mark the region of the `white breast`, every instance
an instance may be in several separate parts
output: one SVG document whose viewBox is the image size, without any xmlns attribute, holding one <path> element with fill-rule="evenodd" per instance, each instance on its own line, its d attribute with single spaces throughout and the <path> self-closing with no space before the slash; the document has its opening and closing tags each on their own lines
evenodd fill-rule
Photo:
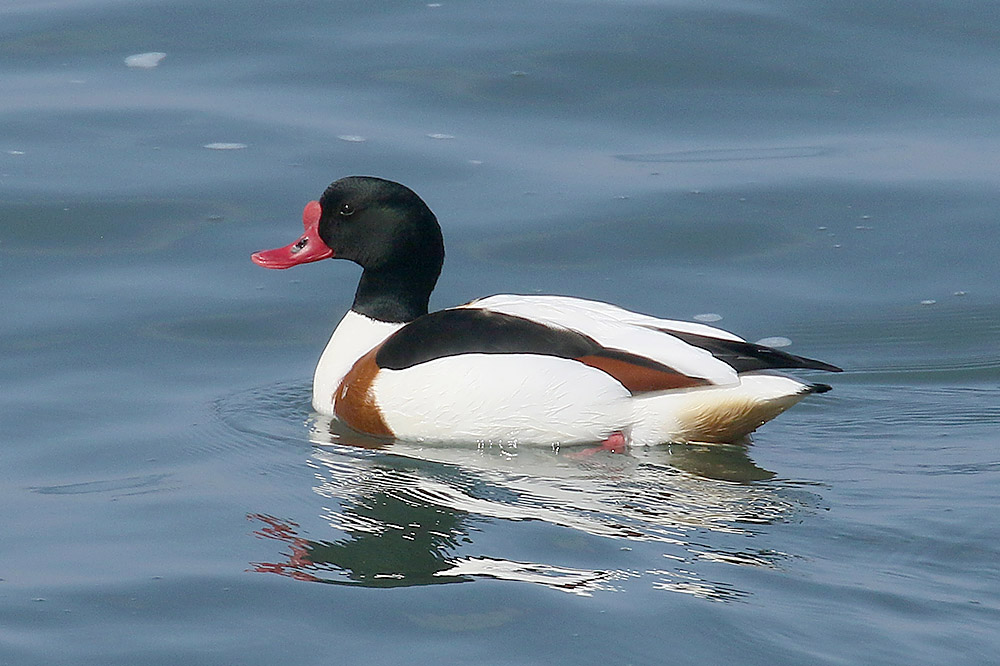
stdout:
<svg viewBox="0 0 1000 666">
<path fill-rule="evenodd" d="M 333 396 L 343 378 L 359 358 L 382 342 L 404 324 L 378 321 L 352 311 L 347 313 L 336 328 L 322 354 L 315 371 L 313 386 L 313 407 L 317 412 L 329 416 L 333 415 Z"/>
</svg>

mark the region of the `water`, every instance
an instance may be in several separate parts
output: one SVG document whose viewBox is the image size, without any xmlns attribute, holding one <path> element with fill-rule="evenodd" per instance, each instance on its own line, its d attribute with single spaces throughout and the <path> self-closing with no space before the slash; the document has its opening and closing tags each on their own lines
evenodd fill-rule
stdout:
<svg viewBox="0 0 1000 666">
<path fill-rule="evenodd" d="M 968 1 L 884 7 L 855 2 L 827 7 L 777 2 L 544 2 L 225 3 L 8 0 L 0 9 L 0 248 L 2 306 L 0 664 L 539 663 L 988 664 L 1000 649 L 999 491 L 1000 320 L 997 135 L 1000 31 L 992 5 Z M 249 252 L 286 243 L 296 233 L 301 207 L 334 179 L 354 172 L 394 178 L 421 192 L 443 222 L 449 258 L 432 304 L 441 307 L 495 292 L 570 293 L 672 318 L 721 314 L 720 325 L 751 339 L 787 337 L 789 350 L 845 366 L 831 393 L 808 400 L 762 429 L 749 447 L 666 446 L 619 456 L 531 450 L 394 446 L 377 451 L 309 412 L 310 371 L 334 324 L 350 304 L 358 268 L 330 261 L 279 274 L 252 266 Z"/>
</svg>

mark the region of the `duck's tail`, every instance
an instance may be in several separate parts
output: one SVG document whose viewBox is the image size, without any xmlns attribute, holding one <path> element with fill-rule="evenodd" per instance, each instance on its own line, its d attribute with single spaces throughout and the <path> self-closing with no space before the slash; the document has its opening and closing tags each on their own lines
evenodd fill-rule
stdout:
<svg viewBox="0 0 1000 666">
<path fill-rule="evenodd" d="M 641 398 L 636 401 L 637 423 L 632 435 L 634 442 L 649 443 L 669 441 L 690 442 L 730 443 L 739 441 L 810 394 L 827 392 L 832 388 L 825 384 L 808 384 L 784 375 L 749 373 L 740 376 L 741 382 L 735 385 L 698 388 L 682 391 L 673 391 Z"/>
</svg>

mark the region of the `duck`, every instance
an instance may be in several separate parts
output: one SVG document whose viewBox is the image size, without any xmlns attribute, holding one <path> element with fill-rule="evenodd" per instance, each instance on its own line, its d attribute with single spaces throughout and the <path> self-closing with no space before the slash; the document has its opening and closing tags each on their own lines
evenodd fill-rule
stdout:
<svg viewBox="0 0 1000 666">
<path fill-rule="evenodd" d="M 831 390 L 828 384 L 805 382 L 776 370 L 842 371 L 837 366 L 748 341 L 726 331 L 698 322 L 676 321 L 633 312 L 611 304 L 567 296 L 498 294 L 430 313 L 428 301 L 441 273 L 445 252 L 439 220 L 420 196 L 403 184 L 372 176 L 350 176 L 335 181 L 303 210 L 304 233 L 288 246 L 252 253 L 252 261 L 263 268 L 284 269 L 329 258 L 350 260 L 363 268 L 352 305 L 334 331 L 320 357 L 313 378 L 312 407 L 319 414 L 337 419 L 354 431 L 376 438 L 422 442 L 560 446 L 600 443 L 611 449 L 669 443 L 736 443 L 746 441 L 752 432 L 807 396 Z"/>
</svg>

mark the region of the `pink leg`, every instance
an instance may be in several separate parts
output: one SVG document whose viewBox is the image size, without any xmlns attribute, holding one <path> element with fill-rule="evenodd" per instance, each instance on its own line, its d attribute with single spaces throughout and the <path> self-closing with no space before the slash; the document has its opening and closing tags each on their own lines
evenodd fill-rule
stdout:
<svg viewBox="0 0 1000 666">
<path fill-rule="evenodd" d="M 584 449 L 571 455 L 574 458 L 581 458 L 591 456 L 598 452 L 607 451 L 614 454 L 624 454 L 627 450 L 627 440 L 622 432 L 616 432 L 612 434 L 598 446 Z"/>
</svg>

